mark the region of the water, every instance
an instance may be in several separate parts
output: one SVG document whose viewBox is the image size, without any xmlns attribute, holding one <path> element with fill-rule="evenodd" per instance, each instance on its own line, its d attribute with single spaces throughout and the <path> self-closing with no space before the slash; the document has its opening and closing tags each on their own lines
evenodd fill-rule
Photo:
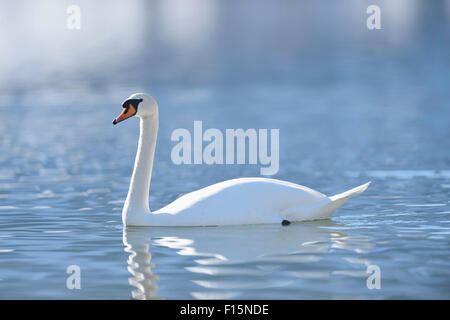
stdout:
<svg viewBox="0 0 450 320">
<path fill-rule="evenodd" d="M 429 170 L 390 168 L 385 163 L 387 156 L 378 146 L 380 140 L 392 139 L 389 129 L 373 137 L 379 126 L 363 113 L 356 113 L 356 120 L 339 127 L 353 142 L 349 146 L 334 133 L 334 128 L 317 127 L 314 121 L 303 126 L 299 135 L 294 124 L 317 110 L 297 109 L 295 117 L 276 116 L 282 147 L 278 178 L 301 183 L 331 195 L 371 180 L 372 184 L 367 191 L 348 202 L 328 220 L 293 224 L 287 228 L 277 225 L 195 228 L 122 228 L 120 215 L 132 168 L 139 123 L 134 118 L 114 128 L 109 121 L 121 110 L 119 105 L 94 108 L 80 115 L 77 106 L 45 111 L 24 107 L 12 111 L 2 128 L 0 227 L 0 298 L 109 298 L 118 299 L 141 298 L 270 298 L 283 299 L 312 298 L 448 298 L 449 292 L 450 170 Z M 258 174 L 258 166 L 176 166 L 170 163 L 170 132 L 178 125 L 171 121 L 166 105 L 176 110 L 189 106 L 169 102 L 176 89 L 160 95 L 161 127 L 150 197 L 151 208 L 157 209 L 184 193 L 227 178 Z M 82 290 L 67 290 L 66 284 L 68 265 L 78 265 L 82 273 Z M 366 285 L 368 265 L 379 265 L 382 277 L 381 290 L 369 290 Z M 334 138 L 326 153 L 309 140 L 315 134 Z M 424 158 L 437 147 L 429 144 L 419 145 L 417 154 Z M 431 124 L 423 120 L 413 129 L 425 133 Z M 243 104 L 258 96 L 257 92 L 241 94 Z M 221 123 L 232 124 L 226 120 L 210 119 L 211 127 Z M 400 159 L 410 156 L 399 152 L 388 156 Z M 253 124 L 244 112 L 239 121 Z M 360 127 L 367 127 L 357 137 L 351 135 Z M 186 120 L 182 127 L 190 128 L 193 124 Z M 349 170 L 366 166 L 368 170 Z M 211 114 L 219 112 L 211 107 Z M 227 115 L 234 111 L 221 111 Z"/>
<path fill-rule="evenodd" d="M 26 79 L 27 71 L 14 73 L 1 89 L 0 156 L 0 299 L 39 299 L 203 299 L 207 298 L 256 299 L 446 299 L 450 298 L 450 141 L 448 34 L 448 20 L 438 1 L 427 9 L 412 0 L 414 27 L 402 33 L 388 14 L 382 33 L 357 37 L 343 11 L 337 11 L 333 19 L 344 24 L 336 31 L 307 20 L 293 21 L 311 27 L 302 35 L 283 24 L 270 32 L 286 37 L 271 45 L 258 31 L 267 19 L 257 13 L 252 24 L 231 9 L 222 15 L 233 15 L 235 28 L 249 25 L 241 39 L 233 28 L 217 27 L 215 35 L 220 34 L 226 44 L 216 42 L 207 37 L 195 43 L 203 52 L 183 51 L 200 72 L 191 74 L 172 46 L 159 46 L 171 64 L 166 73 L 150 46 L 126 61 L 112 59 L 111 68 L 79 61 L 72 70 L 75 74 L 53 73 L 44 66 L 37 80 Z M 193 120 L 202 120 L 204 128 L 280 128 L 280 171 L 273 177 L 305 185 L 331 196 L 371 180 L 372 184 L 366 192 L 351 199 L 328 220 L 292 224 L 287 227 L 276 225 L 194 228 L 122 228 L 121 209 L 127 192 L 137 144 L 138 122 L 133 118 L 113 128 L 110 121 L 121 112 L 120 104 L 130 93 L 141 90 L 151 93 L 160 104 L 160 128 L 150 194 L 150 208 L 158 209 L 185 193 L 226 179 L 259 175 L 259 165 L 208 166 L 204 165 L 176 166 L 170 162 L 171 132 L 177 128 L 193 129 Z M 81 269 L 81 290 L 70 290 L 66 288 L 67 267 L 75 264 Z M 381 273 L 381 289 L 367 289 L 368 266 L 379 266 Z M 312 36 L 308 47 L 287 40 L 295 36 L 305 40 L 304 34 Z M 304 5 L 307 15 L 327 9 L 323 5 Z M 270 7 L 260 11 L 274 15 L 273 27 L 288 11 L 272 13 Z M 145 35 L 164 41 L 150 31 Z M 201 68 L 204 58 L 211 69 Z M 180 46 L 192 49 L 191 45 L 175 43 Z M 22 53 L 32 58 L 34 52 Z"/>
</svg>

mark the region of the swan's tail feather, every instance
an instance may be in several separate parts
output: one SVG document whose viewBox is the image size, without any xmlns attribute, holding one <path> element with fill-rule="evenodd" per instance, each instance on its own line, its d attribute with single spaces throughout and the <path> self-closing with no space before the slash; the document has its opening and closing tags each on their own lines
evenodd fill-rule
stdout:
<svg viewBox="0 0 450 320">
<path fill-rule="evenodd" d="M 347 191 L 330 197 L 326 197 L 323 201 L 316 203 L 308 205 L 303 205 L 298 207 L 290 208 L 282 212 L 282 217 L 287 220 L 294 221 L 316 220 L 329 218 L 331 215 L 349 199 L 355 195 L 364 192 L 369 186 L 370 182 L 367 183 Z"/>
<path fill-rule="evenodd" d="M 369 180 L 369 182 L 339 194 L 330 197 L 328 198 L 332 201 L 328 204 L 329 216 L 330 216 L 348 200 L 357 194 L 359 194 L 363 192 L 367 189 L 371 182 Z"/>
<path fill-rule="evenodd" d="M 329 197 L 331 201 L 339 201 L 343 200 L 345 201 L 349 199 L 355 195 L 363 192 L 367 189 L 371 182 L 370 180 L 369 182 L 339 194 Z"/>
</svg>

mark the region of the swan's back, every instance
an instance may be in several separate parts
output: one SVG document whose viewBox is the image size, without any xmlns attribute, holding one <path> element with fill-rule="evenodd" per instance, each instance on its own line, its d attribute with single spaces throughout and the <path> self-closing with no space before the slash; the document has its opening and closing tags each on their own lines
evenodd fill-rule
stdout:
<svg viewBox="0 0 450 320">
<path fill-rule="evenodd" d="M 264 178 L 240 178 L 221 182 L 187 194 L 182 196 L 170 204 L 154 213 L 159 214 L 166 213 L 176 219 L 177 224 L 181 223 L 189 225 L 211 225 L 279 222 L 281 218 L 277 213 L 291 207 L 316 203 L 326 198 L 324 194 L 303 186 L 280 180 Z M 167 223 L 171 220 L 168 216 Z"/>
</svg>

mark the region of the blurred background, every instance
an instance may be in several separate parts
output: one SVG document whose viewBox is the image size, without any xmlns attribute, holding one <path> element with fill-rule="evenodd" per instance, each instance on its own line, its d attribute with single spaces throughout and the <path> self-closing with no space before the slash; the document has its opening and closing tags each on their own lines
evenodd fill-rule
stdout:
<svg viewBox="0 0 450 320">
<path fill-rule="evenodd" d="M 354 144 L 373 145 L 375 149 L 365 149 L 364 153 L 382 160 L 374 166 L 372 158 L 360 168 L 378 168 L 382 166 L 411 166 L 415 169 L 446 169 L 448 165 L 448 121 L 449 33 L 450 1 L 445 0 L 429 2 L 417 0 L 375 1 L 264 1 L 231 1 L 199 0 L 135 1 L 76 1 L 80 9 L 80 29 L 70 30 L 67 26 L 69 1 L 1 2 L 0 7 L 0 105 L 8 114 L 19 112 L 21 118 L 34 117 L 34 111 L 49 119 L 46 109 L 57 107 L 58 113 L 75 107 L 80 113 L 73 125 L 82 126 L 88 108 L 108 108 L 107 121 L 116 116 L 118 105 L 133 92 L 148 92 L 156 97 L 162 109 L 162 136 L 181 126 L 186 128 L 195 119 L 206 120 L 205 127 L 228 127 L 281 128 L 282 155 L 289 163 L 289 147 L 301 147 L 304 165 L 312 154 L 329 156 L 336 142 L 342 148 L 349 143 L 347 154 L 353 154 Z M 366 8 L 373 3 L 381 8 L 381 30 L 368 30 Z M 305 146 L 299 145 L 303 140 L 287 140 L 288 135 L 304 140 Z M 359 115 L 364 123 L 353 122 Z M 49 127 L 47 123 L 35 129 L 39 130 Z M 245 119 L 245 113 L 251 116 L 251 123 Z M 50 127 L 56 134 L 62 128 Z M 351 165 L 358 166 L 361 158 Z M 313 127 L 301 128 L 312 123 Z"/>
<path fill-rule="evenodd" d="M 67 104 L 72 101 L 87 103 L 79 95 L 100 95 L 104 102 L 114 103 L 135 88 L 149 89 L 153 86 L 197 88 L 201 87 L 259 85 L 285 86 L 294 89 L 305 87 L 342 88 L 348 83 L 360 85 L 361 90 L 374 91 L 383 96 L 395 94 L 412 95 L 418 89 L 445 92 L 445 70 L 449 47 L 448 42 L 450 3 L 445 0 L 429 2 L 417 0 L 373 1 L 344 0 L 337 3 L 330 1 L 233 1 L 201 0 L 136 1 L 46 1 L 24 1 L 4 2 L 0 5 L 1 83 L 2 106 L 22 104 Z M 378 5 L 382 12 L 382 30 L 368 30 L 366 26 L 366 8 L 372 4 Z M 66 25 L 70 14 L 65 11 L 73 3 L 81 8 L 80 30 L 69 30 Z M 407 86 L 410 92 L 400 91 Z"/>
<path fill-rule="evenodd" d="M 0 297 L 47 297 L 122 298 L 129 296 L 128 273 L 122 243 L 120 214 L 133 166 L 139 127 L 135 118 L 113 127 L 111 122 L 121 111 L 121 104 L 132 92 L 148 92 L 160 103 L 160 126 L 149 206 L 156 210 L 185 193 L 225 179 L 259 175 L 260 165 L 174 165 L 170 159 L 172 130 L 185 127 L 193 133 L 193 120 L 203 120 L 203 128 L 255 128 L 280 129 L 280 170 L 273 178 L 289 180 L 333 195 L 372 179 L 370 190 L 348 203 L 333 216 L 332 225 L 312 225 L 310 242 L 319 234 L 326 248 L 311 270 L 321 269 L 335 277 L 310 276 L 310 263 L 274 259 L 261 277 L 254 273 L 254 265 L 240 264 L 232 279 L 245 284 L 241 288 L 219 273 L 192 273 L 169 265 L 196 266 L 195 260 L 175 255 L 163 260 L 168 251 L 157 249 L 156 264 L 168 267 L 159 269 L 158 295 L 169 298 L 227 297 L 250 298 L 431 298 L 449 298 L 449 269 L 450 113 L 450 0 L 344 0 L 340 1 L 236 0 L 89 1 L 85 0 L 0 1 L 0 238 L 0 257 L 5 263 L 0 266 Z M 65 267 L 68 262 L 80 264 L 88 279 L 82 292 L 68 291 L 60 285 L 65 281 Z M 368 292 L 365 283 L 365 266 L 369 260 L 383 268 L 385 290 Z M 366 25 L 368 5 L 381 7 L 381 29 L 369 30 Z M 68 29 L 69 5 L 80 7 L 80 29 Z M 217 275 L 220 284 L 214 287 L 188 282 L 199 277 L 204 280 Z M 278 262 L 274 270 L 305 271 L 282 279 L 269 271 Z M 269 229 L 261 243 L 268 243 L 277 229 Z M 206 235 L 197 241 L 211 241 Z M 243 237 L 253 230 L 244 229 Z"/>
</svg>

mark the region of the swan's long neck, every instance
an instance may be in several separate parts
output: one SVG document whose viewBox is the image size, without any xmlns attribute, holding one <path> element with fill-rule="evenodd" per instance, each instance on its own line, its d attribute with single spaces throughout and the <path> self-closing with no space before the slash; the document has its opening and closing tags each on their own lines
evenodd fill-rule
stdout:
<svg viewBox="0 0 450 320">
<path fill-rule="evenodd" d="M 141 219 L 143 214 L 150 213 L 149 204 L 149 194 L 151 177 L 158 130 L 158 115 L 157 113 L 152 116 L 140 119 L 140 133 L 136 158 L 133 172 L 127 197 L 124 206 L 122 214 L 122 219 L 124 223 L 131 220 Z"/>
</svg>

